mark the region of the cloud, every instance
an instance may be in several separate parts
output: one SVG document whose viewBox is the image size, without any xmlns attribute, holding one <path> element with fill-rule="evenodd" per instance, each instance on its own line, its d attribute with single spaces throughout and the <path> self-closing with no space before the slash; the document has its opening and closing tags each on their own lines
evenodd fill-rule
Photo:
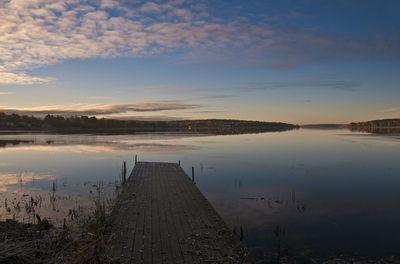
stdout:
<svg viewBox="0 0 400 264">
<path fill-rule="evenodd" d="M 230 59 L 242 65 L 262 67 L 284 67 L 312 60 L 316 61 L 346 57 L 351 58 L 374 57 L 399 58 L 399 37 L 377 37 L 366 40 L 351 39 L 309 30 L 292 30 L 279 28 L 262 21 L 251 23 L 244 20 L 210 16 L 206 6 L 198 4 L 185 5 L 183 0 L 149 2 L 104 0 L 100 1 L 82 0 L 38 0 L 32 1 L 12 0 L 0 2 L 0 85 L 9 84 L 45 84 L 51 82 L 52 78 L 30 76 L 29 71 L 37 67 L 59 63 L 69 59 L 75 59 L 129 57 L 145 57 L 163 54 L 172 54 L 182 62 L 189 61 Z"/>
<path fill-rule="evenodd" d="M 201 100 L 214 100 L 225 99 L 229 98 L 236 97 L 236 95 L 228 94 L 219 94 L 221 95 L 216 95 L 202 96 L 190 98 L 188 100 L 194 101 Z"/>
<path fill-rule="evenodd" d="M 193 111 L 190 113 L 199 114 L 211 114 L 218 113 L 222 113 L 225 111 L 213 110 L 206 110 L 204 111 Z"/>
<path fill-rule="evenodd" d="M 105 9 L 111 9 L 118 8 L 119 6 L 119 5 L 118 1 L 112 0 L 101 0 L 100 8 Z"/>
<path fill-rule="evenodd" d="M 366 120 L 372 120 L 387 119 L 396 118 L 400 118 L 400 106 L 392 106 L 394 107 L 390 107 L 383 109 L 377 110 L 375 114 L 371 115 L 370 118 L 366 118 Z"/>
<path fill-rule="evenodd" d="M 0 90 L 0 96 L 3 95 L 8 95 L 13 94 L 15 93 L 9 92 L 1 92 Z"/>
<path fill-rule="evenodd" d="M 326 88 L 344 90 L 352 91 L 361 85 L 360 83 L 351 81 L 333 80 L 307 80 L 309 81 L 286 82 L 270 82 L 254 83 L 250 83 L 240 88 L 245 91 L 266 90 L 278 89 L 293 88 Z"/>
<path fill-rule="evenodd" d="M 44 116 L 48 114 L 54 115 L 71 116 L 79 116 L 83 115 L 94 116 L 103 116 L 117 114 L 122 114 L 132 112 L 155 112 L 177 110 L 183 110 L 199 108 L 203 106 L 196 104 L 189 104 L 176 100 L 167 100 L 163 101 L 140 102 L 129 104 L 78 104 L 67 106 L 44 106 L 28 108 L 0 108 L 0 112 L 20 114 L 25 115 Z"/>
<path fill-rule="evenodd" d="M 9 72 L 4 72 L 0 71 L 0 85 L 15 84 L 23 85 L 34 84 L 46 84 L 53 80 L 55 79 L 53 78 L 46 78 L 36 77 L 30 76 L 22 72 L 17 73 Z"/>
<path fill-rule="evenodd" d="M 121 116 L 115 116 L 111 115 L 109 116 L 105 116 L 105 118 L 123 120 L 134 120 L 153 121 L 168 121 L 183 120 L 187 120 L 191 118 L 187 118 L 172 116 L 162 115 L 142 116 L 137 115 Z"/>
<path fill-rule="evenodd" d="M 144 85 L 142 86 L 134 86 L 135 89 L 154 93 L 159 94 L 160 92 L 164 94 L 175 94 L 179 95 L 183 92 L 191 91 L 192 92 L 210 92 L 210 93 L 218 91 L 222 92 L 225 91 L 230 90 L 226 88 L 216 87 L 193 86 L 191 85 Z M 213 99 L 233 97 L 236 95 L 227 94 L 225 95 L 215 95 L 189 98 L 189 100 L 206 99 Z"/>
<path fill-rule="evenodd" d="M 125 7 L 116 1 L 102 1 L 99 5 L 91 1 L 80 1 L 46 0 L 29 1 L 11 0 L 0 5 L 0 84 L 29 84 L 48 83 L 53 79 L 29 76 L 26 72 L 36 67 L 59 63 L 67 59 L 108 58 L 123 56 L 137 57 L 150 56 L 183 49 L 209 49 L 221 48 L 231 45 L 239 46 L 264 37 L 271 31 L 262 25 L 247 26 L 247 32 L 241 32 L 243 26 L 232 23 L 220 24 L 202 21 L 196 19 L 192 22 L 186 21 L 192 18 L 192 13 L 188 10 L 175 7 L 181 2 L 172 1 L 162 5 L 150 2 L 143 5 L 131 8 Z M 151 19 L 144 13 L 165 11 L 164 20 Z"/>
<path fill-rule="evenodd" d="M 173 15 L 175 15 L 175 16 L 187 21 L 191 20 L 193 17 L 192 13 L 189 11 L 185 9 L 179 8 L 177 9 L 173 9 Z"/>
<path fill-rule="evenodd" d="M 87 97 L 87 99 L 96 100 L 106 100 L 111 99 L 111 97 L 103 96 L 91 96 Z"/>
<path fill-rule="evenodd" d="M 146 13 L 160 13 L 162 10 L 161 6 L 153 2 L 147 2 L 139 8 L 139 11 Z"/>
<path fill-rule="evenodd" d="M 387 114 L 400 114 L 400 107 L 389 107 L 391 108 L 387 108 L 380 111 L 380 113 Z"/>
</svg>

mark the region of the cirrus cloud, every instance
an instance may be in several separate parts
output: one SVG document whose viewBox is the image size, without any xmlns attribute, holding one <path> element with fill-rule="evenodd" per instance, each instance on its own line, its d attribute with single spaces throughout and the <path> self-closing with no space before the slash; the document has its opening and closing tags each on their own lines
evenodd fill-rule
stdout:
<svg viewBox="0 0 400 264">
<path fill-rule="evenodd" d="M 293 88 L 302 88 L 306 87 L 311 88 L 326 88 L 342 90 L 353 91 L 358 87 L 362 86 L 360 83 L 352 81 L 336 80 L 308 80 L 304 81 L 284 82 L 274 82 L 252 83 L 247 84 L 240 88 L 245 91 L 266 90 L 280 89 Z"/>
<path fill-rule="evenodd" d="M 0 85 L 11 84 L 29 85 L 30 84 L 46 84 L 53 80 L 55 79 L 53 78 L 44 78 L 31 76 L 25 73 L 21 72 L 17 73 L 9 72 L 1 72 L 0 70 Z"/>
</svg>

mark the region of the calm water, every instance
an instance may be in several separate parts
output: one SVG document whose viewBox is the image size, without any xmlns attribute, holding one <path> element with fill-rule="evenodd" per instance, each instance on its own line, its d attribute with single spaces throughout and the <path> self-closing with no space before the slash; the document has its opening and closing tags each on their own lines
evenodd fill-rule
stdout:
<svg viewBox="0 0 400 264">
<path fill-rule="evenodd" d="M 33 221 L 29 205 L 33 199 L 36 203 L 35 210 L 43 216 L 49 217 L 55 222 L 67 217 L 71 218 L 71 210 L 90 208 L 93 199 L 98 193 L 99 185 L 106 196 L 112 197 L 121 176 L 122 161 L 127 161 L 129 172 L 132 168 L 134 155 L 138 154 L 139 160 L 154 161 L 181 161 L 181 165 L 189 174 L 191 166 L 195 167 L 197 185 L 231 227 L 243 227 L 244 239 L 256 258 L 267 261 L 276 260 L 278 242 L 281 248 L 281 254 L 295 257 L 299 262 L 341 255 L 372 257 L 400 256 L 400 136 L 380 136 L 363 133 L 353 133 L 346 130 L 296 130 L 286 132 L 224 136 L 193 136 L 162 134 L 108 136 L 72 135 L 0 135 L 0 218 L 15 218 L 21 221 Z"/>
</svg>

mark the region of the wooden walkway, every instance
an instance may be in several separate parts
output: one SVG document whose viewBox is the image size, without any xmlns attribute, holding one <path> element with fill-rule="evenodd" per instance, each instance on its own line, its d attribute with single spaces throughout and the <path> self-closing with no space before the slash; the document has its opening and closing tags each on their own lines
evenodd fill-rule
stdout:
<svg viewBox="0 0 400 264">
<path fill-rule="evenodd" d="M 249 263 L 247 251 L 240 243 L 196 186 L 179 165 L 174 163 L 137 162 L 127 182 L 118 198 L 117 204 L 112 213 L 112 220 L 113 244 L 112 255 L 120 259 L 121 263 L 232 263 Z"/>
</svg>

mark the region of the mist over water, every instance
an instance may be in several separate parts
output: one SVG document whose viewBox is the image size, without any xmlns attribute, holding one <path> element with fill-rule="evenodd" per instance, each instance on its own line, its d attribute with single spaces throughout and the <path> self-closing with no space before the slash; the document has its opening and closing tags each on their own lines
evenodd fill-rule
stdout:
<svg viewBox="0 0 400 264">
<path fill-rule="evenodd" d="M 54 207 L 44 201 L 41 213 L 55 221 L 60 221 L 69 214 L 71 208 L 90 206 L 90 200 L 99 184 L 103 184 L 106 193 L 111 199 L 115 191 L 115 183 L 120 180 L 122 162 L 127 160 L 128 172 L 133 168 L 135 153 L 139 160 L 180 162 L 189 176 L 194 165 L 197 185 L 232 229 L 242 227 L 245 241 L 255 258 L 265 261 L 276 261 L 278 244 L 282 255 L 319 259 L 346 254 L 352 256 L 382 257 L 394 255 L 399 256 L 400 246 L 400 191 L 400 135 L 387 136 L 338 130 L 299 130 L 270 133 L 216 136 L 202 135 L 164 134 L 160 133 L 127 135 L 0 135 L 0 219 L 13 218 L 26 222 L 31 220 L 21 201 L 19 210 L 16 202 L 27 197 L 43 197 L 49 200 L 54 183 L 59 200 Z"/>
</svg>

